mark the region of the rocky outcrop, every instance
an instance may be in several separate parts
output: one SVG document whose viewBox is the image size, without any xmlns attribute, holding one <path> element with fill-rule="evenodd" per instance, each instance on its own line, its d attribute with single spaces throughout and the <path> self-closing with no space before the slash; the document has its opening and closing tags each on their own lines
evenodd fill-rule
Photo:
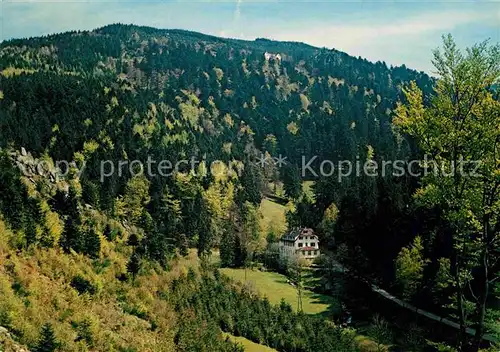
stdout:
<svg viewBox="0 0 500 352">
<path fill-rule="evenodd" d="M 0 352 L 29 352 L 29 350 L 24 346 L 14 341 L 14 340 L 9 332 L 6 328 L 0 326 Z"/>
<path fill-rule="evenodd" d="M 69 186 L 64 173 L 61 169 L 54 165 L 51 160 L 39 159 L 35 157 L 23 147 L 20 151 L 14 151 L 10 153 L 11 160 L 19 169 L 23 178 L 25 181 L 34 185 L 42 183 L 46 186 L 45 188 L 50 192 L 54 192 L 58 190 L 68 193 Z M 77 168 L 74 162 L 64 165 L 71 168 Z"/>
</svg>

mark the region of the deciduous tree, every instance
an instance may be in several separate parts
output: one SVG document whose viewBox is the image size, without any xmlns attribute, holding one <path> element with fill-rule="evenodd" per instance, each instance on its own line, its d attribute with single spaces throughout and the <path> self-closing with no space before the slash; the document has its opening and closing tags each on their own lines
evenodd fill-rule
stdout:
<svg viewBox="0 0 500 352">
<path fill-rule="evenodd" d="M 492 293 L 491 284 L 499 277 L 496 264 L 499 258 L 500 224 L 500 102 L 492 97 L 492 87 L 500 76 L 500 45 L 491 46 L 486 42 L 475 45 L 463 53 L 457 47 L 451 36 L 443 37 L 443 49 L 434 51 L 434 64 L 439 77 L 435 90 L 435 94 L 428 105 L 424 104 L 423 94 L 414 82 L 405 91 L 407 103 L 398 106 L 394 122 L 416 140 L 430 162 L 423 167 L 432 167 L 422 179 L 422 187 L 415 193 L 418 200 L 429 206 L 439 206 L 443 211 L 443 216 L 448 225 L 451 251 L 450 266 L 456 309 L 461 328 L 461 334 L 458 347 L 461 351 L 467 349 L 466 327 L 472 325 L 476 330 L 472 350 L 477 352 L 486 326 L 487 299 Z M 467 312 L 467 299 L 473 299 L 473 312 Z"/>
</svg>

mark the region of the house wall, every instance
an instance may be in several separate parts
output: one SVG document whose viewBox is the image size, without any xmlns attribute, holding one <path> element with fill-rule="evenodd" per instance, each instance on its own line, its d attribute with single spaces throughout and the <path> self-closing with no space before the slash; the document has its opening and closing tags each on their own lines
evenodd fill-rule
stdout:
<svg viewBox="0 0 500 352">
<path fill-rule="evenodd" d="M 319 241 L 317 236 L 309 229 L 305 229 L 299 236 L 295 242 L 296 250 L 299 250 L 298 254 L 303 258 L 308 260 L 312 260 L 317 257 L 318 257 L 320 253 L 319 248 Z"/>
<path fill-rule="evenodd" d="M 319 250 L 319 241 L 316 235 L 302 235 L 297 238 L 297 239 L 295 243 L 295 247 L 298 251 L 299 250 L 304 247 L 313 247 Z"/>
<path fill-rule="evenodd" d="M 317 236 L 312 233 L 314 232 L 305 230 L 303 234 L 299 235 L 295 241 L 296 242 L 280 240 L 279 244 L 280 248 L 280 254 L 289 256 L 293 255 L 298 255 L 302 258 L 309 260 L 312 260 L 320 255 L 319 245 L 319 241 Z"/>
<path fill-rule="evenodd" d="M 293 242 L 287 241 L 281 241 L 279 242 L 280 252 L 285 254 L 288 255 L 294 255 L 296 249 Z"/>
</svg>

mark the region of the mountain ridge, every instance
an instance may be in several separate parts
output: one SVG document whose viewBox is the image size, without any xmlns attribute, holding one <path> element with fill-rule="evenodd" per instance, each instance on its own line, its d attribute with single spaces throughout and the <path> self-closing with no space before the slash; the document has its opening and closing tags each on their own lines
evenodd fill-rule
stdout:
<svg viewBox="0 0 500 352">
<path fill-rule="evenodd" d="M 123 27 L 133 29 L 144 30 L 148 32 L 159 32 L 165 35 L 173 34 L 184 35 L 200 39 L 211 40 L 215 42 L 224 42 L 250 46 L 258 44 L 270 44 L 270 49 L 277 46 L 284 45 L 291 45 L 300 47 L 306 50 L 317 52 L 334 52 L 355 59 L 367 62 L 371 64 L 375 64 L 382 63 L 390 69 L 395 69 L 402 68 L 412 71 L 416 73 L 428 75 L 426 72 L 406 67 L 406 65 L 391 65 L 387 66 L 384 61 L 372 61 L 360 56 L 354 56 L 346 52 L 334 48 L 320 47 L 297 41 L 285 41 L 262 37 L 258 37 L 253 40 L 242 39 L 238 38 L 224 37 L 185 29 L 167 28 L 160 28 L 149 26 L 131 24 L 113 23 L 90 30 L 78 30 L 55 33 L 32 37 L 7 39 L 0 42 L 0 48 L 9 44 L 14 44 L 18 41 L 34 40 L 41 39 L 56 39 L 61 36 L 69 34 L 73 34 L 90 33 L 102 31 L 106 32 L 117 27 Z M 260 50 L 265 52 L 265 49 Z"/>
</svg>

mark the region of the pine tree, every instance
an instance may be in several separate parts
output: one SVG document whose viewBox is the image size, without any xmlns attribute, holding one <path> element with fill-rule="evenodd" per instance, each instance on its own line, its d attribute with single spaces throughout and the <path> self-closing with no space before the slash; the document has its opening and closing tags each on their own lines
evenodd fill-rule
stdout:
<svg viewBox="0 0 500 352">
<path fill-rule="evenodd" d="M 101 246 L 101 240 L 99 236 L 96 231 L 92 228 L 86 233 L 85 238 L 85 246 L 83 252 L 85 254 L 93 258 L 98 258 L 100 254 Z"/>
<path fill-rule="evenodd" d="M 299 171 L 297 165 L 286 165 L 283 169 L 283 185 L 284 191 L 286 196 L 294 200 L 299 198 L 302 193 L 302 186 Z"/>
<path fill-rule="evenodd" d="M 179 253 L 180 255 L 185 257 L 186 256 L 189 254 L 189 244 L 186 235 L 183 233 L 179 233 L 177 236 L 177 243 L 176 243 L 178 250 L 179 248 Z"/>
<path fill-rule="evenodd" d="M 134 252 L 130 258 L 128 263 L 127 264 L 127 271 L 134 277 L 137 275 L 140 269 L 140 256 L 137 254 L 139 253 Z"/>
<path fill-rule="evenodd" d="M 262 199 L 263 180 L 260 171 L 251 161 L 247 161 L 241 177 L 241 183 L 243 187 L 240 193 L 239 198 L 241 205 L 247 201 L 255 205 L 259 205 Z"/>
<path fill-rule="evenodd" d="M 42 328 L 37 346 L 33 350 L 33 352 L 54 352 L 59 348 L 59 344 L 57 340 L 53 329 L 51 323 L 45 323 Z"/>
<path fill-rule="evenodd" d="M 66 217 L 65 220 L 64 230 L 60 241 L 62 246 L 65 251 L 72 249 L 78 252 L 83 251 L 85 247 L 84 242 L 84 234 L 82 230 L 82 221 L 79 209 L 79 198 L 78 193 L 73 186 L 70 186 L 68 194 L 63 200 L 64 213 Z"/>
<path fill-rule="evenodd" d="M 110 225 L 108 224 L 107 224 L 104 231 L 103 232 L 104 237 L 109 241 L 114 241 L 116 237 L 116 232 L 112 230 Z"/>
</svg>

